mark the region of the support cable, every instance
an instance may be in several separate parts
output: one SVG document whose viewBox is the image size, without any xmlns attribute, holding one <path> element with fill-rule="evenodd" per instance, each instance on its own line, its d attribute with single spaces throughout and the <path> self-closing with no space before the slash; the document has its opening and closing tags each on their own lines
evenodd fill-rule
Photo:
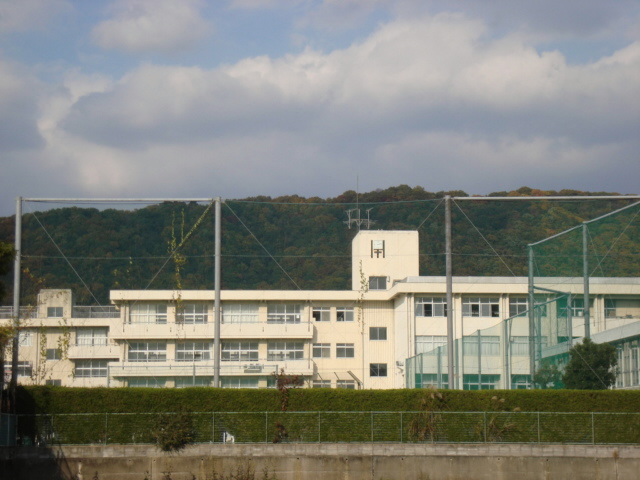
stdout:
<svg viewBox="0 0 640 480">
<path fill-rule="evenodd" d="M 301 288 L 278 261 L 276 259 L 259 240 L 256 236 L 243 221 L 226 201 L 225 204 L 242 225 L 258 244 L 276 264 L 293 284 L 295 285 L 298 290 L 302 290 Z"/>
<path fill-rule="evenodd" d="M 516 277 L 516 275 L 504 260 L 500 254 L 498 254 L 491 244 L 475 225 L 469 218 L 466 214 L 454 200 L 456 206 L 473 227 L 493 252 L 505 266 L 508 269 L 512 276 Z"/>
</svg>

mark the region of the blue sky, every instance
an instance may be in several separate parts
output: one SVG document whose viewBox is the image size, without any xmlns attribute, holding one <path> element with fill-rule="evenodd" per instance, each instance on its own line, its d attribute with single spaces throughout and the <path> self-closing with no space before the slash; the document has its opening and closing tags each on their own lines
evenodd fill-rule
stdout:
<svg viewBox="0 0 640 480">
<path fill-rule="evenodd" d="M 12 214 L 16 197 L 208 197 L 239 198 L 258 195 L 334 196 L 357 185 L 362 192 L 400 184 L 419 185 L 430 191 L 461 190 L 477 195 L 522 187 L 640 193 L 640 2 L 636 0 L 481 0 L 112 0 L 0 0 L 0 215 Z"/>
</svg>

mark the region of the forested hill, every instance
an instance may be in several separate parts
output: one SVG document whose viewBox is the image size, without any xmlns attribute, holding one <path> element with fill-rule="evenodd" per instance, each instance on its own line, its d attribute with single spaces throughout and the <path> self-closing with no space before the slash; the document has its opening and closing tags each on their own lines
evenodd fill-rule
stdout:
<svg viewBox="0 0 640 480">
<path fill-rule="evenodd" d="M 336 198 L 260 197 L 226 201 L 222 206 L 222 285 L 226 289 L 350 289 L 350 245 L 358 227 L 347 228 L 347 210 L 359 207 L 363 218 L 369 213 L 374 229 L 420 231 L 421 275 L 444 275 L 444 195 L 467 196 L 464 192 L 431 192 L 404 185 L 366 193 L 346 192 Z M 114 288 L 159 289 L 213 289 L 214 209 L 202 204 L 163 203 L 130 210 L 68 207 L 32 213 L 39 204 L 30 205 L 23 217 L 23 297 L 26 303 L 35 301 L 35 295 L 40 288 L 73 288 L 78 304 L 107 303 L 109 290 Z M 516 191 L 494 193 L 489 196 L 567 196 L 563 201 L 458 201 L 452 207 L 454 275 L 526 275 L 526 245 L 631 204 L 631 200 L 571 200 L 575 196 L 616 195 L 564 190 L 559 192 L 534 190 L 524 187 Z M 637 257 L 639 236 L 636 220 L 632 230 L 625 231 L 625 240 L 616 244 Z M 14 243 L 14 217 L 0 218 L 0 241 Z M 638 275 L 637 264 L 621 261 L 619 275 Z M 182 243 L 175 256 L 168 253 Z M 5 304 L 11 298 L 9 293 L 0 303 Z"/>
</svg>

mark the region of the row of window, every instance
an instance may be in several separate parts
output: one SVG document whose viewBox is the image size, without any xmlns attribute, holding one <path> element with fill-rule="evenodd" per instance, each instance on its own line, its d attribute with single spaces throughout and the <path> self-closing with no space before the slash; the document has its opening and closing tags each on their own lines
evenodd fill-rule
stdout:
<svg viewBox="0 0 640 480">
<path fill-rule="evenodd" d="M 500 305 L 499 298 L 495 297 L 468 297 L 462 299 L 462 317 L 500 317 Z M 417 297 L 415 303 L 415 315 L 419 317 L 447 317 L 447 305 L 445 297 Z M 509 300 L 509 317 L 513 317 L 524 315 L 528 309 L 528 299 L 524 297 L 511 297 Z M 584 316 L 584 303 L 582 299 L 578 298 L 572 300 L 572 316 Z M 611 316 L 615 309 L 612 305 L 611 301 L 605 301 L 605 312 L 607 316 Z M 543 315 L 546 315 L 546 306 L 542 305 L 539 308 Z M 563 308 L 559 303 L 561 310 L 566 310 L 566 301 Z"/>
<path fill-rule="evenodd" d="M 167 361 L 167 343 L 163 341 L 150 342 L 130 342 L 128 348 L 128 362 L 154 362 Z M 259 341 L 226 341 L 221 343 L 221 361 L 259 361 Z M 300 360 L 304 358 L 304 341 L 269 341 L 267 345 L 267 361 Z M 175 361 L 210 361 L 212 347 L 211 342 L 182 342 L 176 344 Z"/>
<path fill-rule="evenodd" d="M 484 356 L 500 356 L 500 337 L 487 335 L 472 335 L 463 338 L 463 354 L 471 356 L 483 355 Z M 416 336 L 416 353 L 431 353 L 443 356 L 447 355 L 447 336 Z M 529 356 L 529 336 L 510 336 L 510 355 L 515 356 Z M 546 336 L 542 336 L 539 340 L 544 348 L 547 346 L 548 340 Z"/>
<path fill-rule="evenodd" d="M 167 324 L 167 303 L 137 303 L 130 306 L 129 323 L 146 323 Z M 258 323 L 259 303 L 244 303 L 242 304 L 223 304 L 221 322 L 227 324 L 250 323 Z M 303 306 L 299 304 L 268 304 L 267 309 L 267 323 L 276 324 L 296 324 L 301 323 Z M 203 324 L 208 323 L 208 316 L 207 303 L 186 303 L 177 306 L 176 322 L 187 324 Z M 335 322 L 354 322 L 354 307 L 336 307 Z M 331 307 L 313 307 L 312 314 L 314 320 L 320 322 L 327 322 L 331 320 Z"/>
</svg>

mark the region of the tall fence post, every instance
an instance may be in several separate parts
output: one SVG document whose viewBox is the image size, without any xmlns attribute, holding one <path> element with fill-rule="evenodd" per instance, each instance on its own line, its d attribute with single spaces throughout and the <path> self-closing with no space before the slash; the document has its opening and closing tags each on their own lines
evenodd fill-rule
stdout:
<svg viewBox="0 0 640 480">
<path fill-rule="evenodd" d="M 211 434 L 212 432 L 211 442 L 214 443 L 215 443 L 215 412 L 212 412 L 212 427 Z"/>
<path fill-rule="evenodd" d="M 483 412 L 483 416 L 484 432 L 484 443 L 487 443 L 487 417 L 486 412 Z"/>
<path fill-rule="evenodd" d="M 400 415 L 400 443 L 403 443 L 403 413 L 401 410 Z"/>
<path fill-rule="evenodd" d="M 268 412 L 265 412 L 265 443 L 268 443 Z"/>
<path fill-rule="evenodd" d="M 322 412 L 318 411 L 318 443 L 321 443 L 321 413 Z"/>
<path fill-rule="evenodd" d="M 538 410 L 537 415 L 537 430 L 538 444 L 542 443 L 541 442 L 541 438 L 540 419 L 540 413 Z"/>
<path fill-rule="evenodd" d="M 374 443 L 374 425 L 373 412 L 372 410 L 370 414 L 371 416 L 371 443 Z"/>
<path fill-rule="evenodd" d="M 107 445 L 108 441 L 108 419 L 108 413 L 105 413 L 105 427 L 104 440 L 104 444 Z"/>
<path fill-rule="evenodd" d="M 594 412 L 591 412 L 591 416 L 592 432 L 592 444 L 595 444 L 595 416 Z"/>
</svg>

